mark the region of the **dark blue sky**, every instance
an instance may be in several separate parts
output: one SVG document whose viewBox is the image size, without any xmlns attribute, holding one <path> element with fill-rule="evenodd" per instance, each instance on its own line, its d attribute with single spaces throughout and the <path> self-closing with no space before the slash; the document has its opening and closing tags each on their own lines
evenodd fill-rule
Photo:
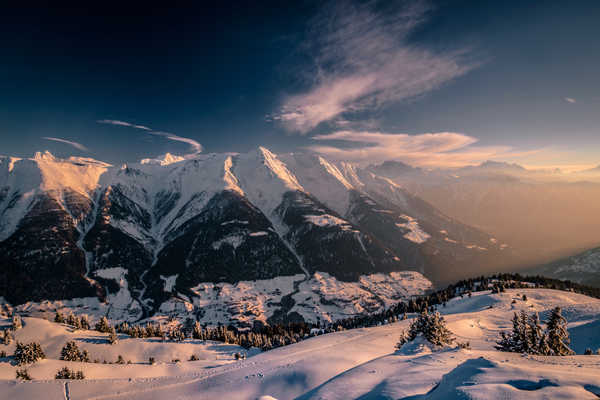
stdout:
<svg viewBox="0 0 600 400">
<path fill-rule="evenodd" d="M 310 147 L 331 156 L 365 162 L 393 158 L 421 165 L 458 165 L 490 158 L 522 162 L 527 165 L 583 165 L 600 163 L 600 74 L 600 1 L 527 1 L 457 1 L 382 3 L 260 2 L 248 2 L 191 9 L 56 9 L 3 10 L 0 20 L 0 154 L 26 156 L 44 148 L 60 155 L 83 155 L 111 162 L 130 161 L 167 152 L 182 154 L 192 151 L 187 144 L 147 130 L 98 122 L 100 120 L 124 121 L 199 142 L 206 151 L 246 151 L 261 144 L 278 152 Z M 43 137 L 74 141 L 86 147 L 87 151 Z"/>
</svg>

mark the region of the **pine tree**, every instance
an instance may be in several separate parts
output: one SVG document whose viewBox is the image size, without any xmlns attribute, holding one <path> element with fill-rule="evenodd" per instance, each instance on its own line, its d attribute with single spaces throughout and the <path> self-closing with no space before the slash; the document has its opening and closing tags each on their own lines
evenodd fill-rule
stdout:
<svg viewBox="0 0 600 400">
<path fill-rule="evenodd" d="M 28 381 L 32 380 L 31 376 L 29 374 L 27 369 L 23 368 L 24 369 L 17 369 L 16 374 L 16 379 Z"/>
<path fill-rule="evenodd" d="M 63 368 L 59 370 L 55 376 L 55 379 L 72 379 L 81 380 L 85 378 L 85 377 L 82 371 L 74 371 L 65 366 Z"/>
<path fill-rule="evenodd" d="M 60 359 L 66 361 L 79 361 L 80 359 L 80 351 L 75 341 L 70 341 L 65 344 L 61 351 Z"/>
<path fill-rule="evenodd" d="M 45 355 L 39 343 L 34 342 L 26 344 L 17 341 L 16 348 L 14 354 L 14 358 L 18 365 L 29 364 L 34 363 L 39 360 L 45 358 Z"/>
<path fill-rule="evenodd" d="M 54 322 L 59 323 L 64 323 L 65 321 L 64 315 L 61 312 L 57 311 L 56 310 L 55 319 L 54 317 Z"/>
<path fill-rule="evenodd" d="M 22 320 L 19 315 L 14 314 L 12 318 L 12 330 L 16 331 L 17 330 L 22 328 Z"/>
<path fill-rule="evenodd" d="M 89 321 L 88 316 L 84 314 L 80 318 L 80 323 L 81 329 L 88 330 L 90 329 L 90 325 Z"/>
<path fill-rule="evenodd" d="M 525 350 L 528 346 L 527 332 L 522 322 L 522 318 L 515 312 L 512 319 L 512 323 L 513 327 L 510 335 L 508 335 L 504 332 L 501 332 L 501 339 L 497 342 L 496 349 L 501 351 L 512 352 L 525 352 Z"/>
<path fill-rule="evenodd" d="M 110 333 L 111 331 L 111 327 L 109 323 L 107 318 L 103 316 L 95 326 L 95 329 L 100 332 L 105 333 Z"/>
<path fill-rule="evenodd" d="M 513 329 L 511 337 L 511 341 L 512 345 L 511 351 L 516 352 L 523 352 L 523 348 L 522 337 L 521 333 L 522 331 L 520 324 L 520 319 L 517 313 L 514 313 L 512 321 L 513 325 Z"/>
<path fill-rule="evenodd" d="M 538 352 L 538 354 L 543 355 L 553 355 L 552 351 L 549 346 L 547 337 L 546 333 L 543 333 L 540 339 L 539 344 L 537 348 Z"/>
<path fill-rule="evenodd" d="M 567 346 L 570 344 L 570 338 L 566 326 L 567 320 L 562 316 L 560 307 L 556 307 L 552 312 L 547 323 L 547 328 L 548 344 L 554 355 L 560 356 L 571 355 L 575 353 Z"/>
<path fill-rule="evenodd" d="M 528 342 L 530 347 L 530 354 L 541 354 L 539 350 L 539 346 L 543 333 L 542 326 L 541 328 L 539 317 L 537 313 L 533 313 L 528 320 L 528 327 L 529 325 L 528 332 L 529 338 Z"/>
<path fill-rule="evenodd" d="M 61 351 L 60 359 L 66 361 L 70 361 L 89 362 L 89 355 L 87 350 L 80 351 L 75 341 L 68 341 L 65 345 Z"/>
<path fill-rule="evenodd" d="M 172 329 L 169 336 L 170 336 L 171 340 L 179 342 L 181 342 L 185 340 L 185 335 L 182 330 L 181 327 L 178 326 L 173 328 Z M 223 342 L 228 343 L 226 334 L 224 332 L 223 337 Z"/>
<path fill-rule="evenodd" d="M 514 344 L 512 338 L 513 337 L 507 336 L 505 332 L 500 332 L 501 338 L 497 343 L 498 344 L 494 347 L 498 350 L 506 352 L 510 352 L 514 351 Z"/>
<path fill-rule="evenodd" d="M 446 344 L 451 344 L 454 340 L 452 333 L 446 328 L 444 319 L 438 312 L 432 313 L 428 313 L 427 309 L 425 309 L 410 326 L 408 334 L 408 340 L 414 340 L 420 333 L 431 343 L 437 346 L 442 346 Z"/>
<path fill-rule="evenodd" d="M 197 320 L 194 325 L 192 333 L 192 337 L 195 339 L 203 340 L 203 331 L 201 326 L 199 322 Z"/>
<path fill-rule="evenodd" d="M 521 310 L 519 317 L 519 337 L 521 345 L 521 352 L 528 354 L 532 352 L 534 345 L 530 340 L 529 323 L 529 319 L 525 311 Z"/>
<path fill-rule="evenodd" d="M 402 330 L 400 335 L 399 340 L 396 345 L 396 349 L 401 349 L 405 343 L 406 344 L 409 340 L 409 337 L 405 330 Z"/>
<path fill-rule="evenodd" d="M 82 328 L 80 319 L 72 313 L 70 313 L 66 320 L 66 323 L 76 329 L 80 329 Z"/>
<path fill-rule="evenodd" d="M 117 343 L 118 341 L 118 336 L 116 332 L 114 327 L 111 327 L 110 330 L 108 338 L 108 342 L 112 345 Z"/>
<path fill-rule="evenodd" d="M 9 330 L 7 329 L 3 331 L 2 332 L 2 342 L 4 345 L 8 345 L 10 344 L 12 340 L 12 336 Z"/>
</svg>

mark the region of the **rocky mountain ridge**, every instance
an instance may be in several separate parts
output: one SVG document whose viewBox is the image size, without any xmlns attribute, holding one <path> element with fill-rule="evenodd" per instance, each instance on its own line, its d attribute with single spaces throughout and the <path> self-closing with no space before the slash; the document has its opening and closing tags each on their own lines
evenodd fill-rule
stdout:
<svg viewBox="0 0 600 400">
<path fill-rule="evenodd" d="M 176 300 L 192 304 L 199 284 L 230 284 L 304 275 L 306 280 L 314 279 L 315 274 L 324 274 L 338 284 L 359 282 L 366 277 L 403 271 L 417 271 L 433 281 L 449 280 L 475 272 L 481 264 L 504 256 L 507 252 L 493 237 L 451 219 L 389 179 L 349 163 L 329 161 L 315 154 L 275 154 L 262 147 L 245 154 L 203 154 L 190 158 L 167 155 L 158 159 L 146 159 L 139 163 L 117 166 L 86 158 L 58 159 L 48 152 L 38 153 L 31 159 L 0 157 L 0 295 L 11 304 L 96 297 L 99 302 L 127 311 L 124 319 L 139 319 L 155 315 L 166 302 Z M 292 296 L 299 291 L 299 281 L 294 291 L 288 293 L 286 313 L 300 301 Z"/>
</svg>

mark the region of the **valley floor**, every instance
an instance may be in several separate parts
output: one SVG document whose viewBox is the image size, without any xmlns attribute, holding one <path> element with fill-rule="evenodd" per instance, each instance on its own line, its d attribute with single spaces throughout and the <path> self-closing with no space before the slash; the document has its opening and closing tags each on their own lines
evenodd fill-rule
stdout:
<svg viewBox="0 0 600 400">
<path fill-rule="evenodd" d="M 600 300 L 572 293 L 542 289 L 515 289 L 498 294 L 476 293 L 471 297 L 453 299 L 439 310 L 445 315 L 449 328 L 460 342 L 470 341 L 471 349 L 449 349 L 433 352 L 426 347 L 405 346 L 401 352 L 394 349 L 401 330 L 407 328 L 411 320 L 370 328 L 349 330 L 315 337 L 296 344 L 253 355 L 243 361 L 234 361 L 233 354 L 243 349 L 212 342 L 190 341 L 183 343 L 164 343 L 147 339 L 123 339 L 113 346 L 104 343 L 105 339 L 97 332 L 70 332 L 66 327 L 34 318 L 26 318 L 24 328 L 16 332 L 17 339 L 40 341 L 49 358 L 29 367 L 33 382 L 14 381 L 16 368 L 6 359 L 0 359 L 0 397 L 4 399 L 183 399 L 403 399 L 550 399 L 597 399 L 600 395 L 600 355 L 581 355 L 586 348 L 600 348 Z M 537 311 L 543 321 L 554 306 L 560 306 L 569 323 L 572 347 L 579 355 L 564 357 L 547 357 L 498 352 L 493 347 L 501 330 L 510 330 L 512 313 L 524 309 L 530 312 Z M 61 346 L 69 339 L 75 339 L 91 356 L 115 360 L 118 354 L 133 361 L 131 365 L 117 365 L 57 361 Z M 84 372 L 87 379 L 80 381 L 52 380 L 56 371 L 64 365 Z M 147 365 L 148 356 L 156 357 L 157 365 Z M 197 354 L 201 361 L 186 361 L 192 354 Z M 175 358 L 181 359 L 180 363 L 169 362 Z M 522 294 L 527 294 L 527 301 L 522 300 Z"/>
</svg>

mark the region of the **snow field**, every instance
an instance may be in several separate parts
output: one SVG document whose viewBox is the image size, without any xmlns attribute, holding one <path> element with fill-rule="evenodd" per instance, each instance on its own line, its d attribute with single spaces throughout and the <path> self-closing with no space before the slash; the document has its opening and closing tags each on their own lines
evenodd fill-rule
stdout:
<svg viewBox="0 0 600 400">
<path fill-rule="evenodd" d="M 238 362 L 216 360 L 211 366 L 196 362 L 155 366 L 144 365 L 118 366 L 119 378 L 104 378 L 100 371 L 87 370 L 89 380 L 69 381 L 67 385 L 70 399 L 218 399 L 258 399 L 266 395 L 278 399 L 467 399 L 535 399 L 550 398 L 573 399 L 595 399 L 600 392 L 600 356 L 548 357 L 499 352 L 493 349 L 499 330 L 510 329 L 512 313 L 524 308 L 528 312 L 537 311 L 542 319 L 554 306 L 561 306 L 568 316 L 573 348 L 585 339 L 600 348 L 600 335 L 573 335 L 579 327 L 600 321 L 600 300 L 572 293 L 543 289 L 516 289 L 497 294 L 482 292 L 449 301 L 446 308 L 440 307 L 449 328 L 459 341 L 471 341 L 471 350 L 451 348 L 431 351 L 428 347 L 413 346 L 415 351 L 394 350 L 400 331 L 408 328 L 411 319 L 371 328 L 355 329 L 314 337 L 292 345 L 257 354 Z M 22 383 L 7 380 L 0 382 L 0 398 L 23 399 L 42 394 L 47 399 L 64 399 L 65 384 L 51 380 Z M 59 333 L 63 335 L 67 328 L 49 322 L 26 318 L 25 327 L 17 335 L 35 334 L 50 356 L 55 355 L 64 341 L 52 339 Z M 35 378 L 36 368 L 54 369 L 56 361 L 48 360 L 30 368 Z M 2 371 L 15 368 L 2 362 Z M 143 346 L 152 346 L 139 338 L 130 340 L 143 342 Z M 117 351 L 140 351 L 123 347 Z M 127 346 L 127 340 L 122 340 L 117 346 Z M 173 343 L 174 347 L 194 345 Z M 93 365 L 89 368 L 103 368 L 107 366 Z M 115 346 L 97 344 L 110 349 Z M 208 351 L 219 351 L 214 348 L 204 348 Z M 165 373 L 161 379 L 155 373 Z M 134 355 L 122 354 L 126 359 Z M 524 293 L 528 301 L 521 300 Z"/>
</svg>

